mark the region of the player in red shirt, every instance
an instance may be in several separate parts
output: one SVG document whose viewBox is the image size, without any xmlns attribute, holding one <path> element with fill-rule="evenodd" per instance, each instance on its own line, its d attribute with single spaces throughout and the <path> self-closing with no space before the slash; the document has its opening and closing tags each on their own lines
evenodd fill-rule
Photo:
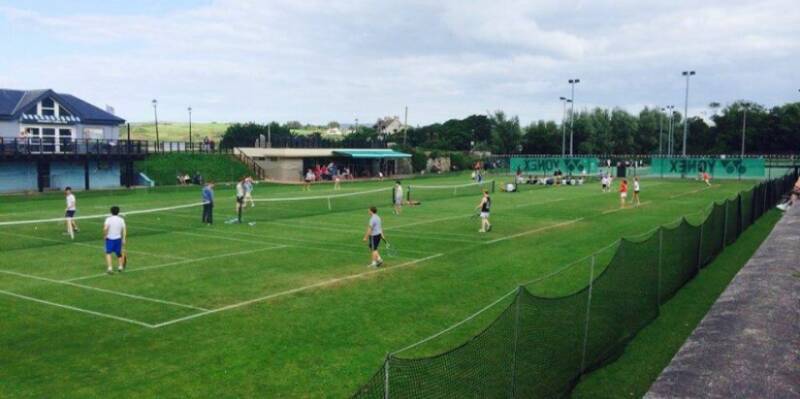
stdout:
<svg viewBox="0 0 800 399">
<path fill-rule="evenodd" d="M 620 190 L 619 188 L 620 196 L 620 204 L 621 208 L 624 208 L 625 206 L 627 196 L 628 186 L 627 180 L 623 179 L 620 185 Z"/>
<path fill-rule="evenodd" d="M 704 171 L 702 176 L 704 181 L 706 185 L 710 187 L 711 186 L 710 179 L 710 175 L 706 172 Z"/>
</svg>

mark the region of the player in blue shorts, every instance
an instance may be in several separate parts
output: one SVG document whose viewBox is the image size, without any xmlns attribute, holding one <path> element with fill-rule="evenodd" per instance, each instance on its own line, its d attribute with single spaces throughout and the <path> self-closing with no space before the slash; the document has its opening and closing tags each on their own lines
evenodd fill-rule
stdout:
<svg viewBox="0 0 800 399">
<path fill-rule="evenodd" d="M 110 208 L 111 215 L 104 221 L 103 234 L 105 241 L 105 248 L 107 268 L 107 273 L 112 274 L 113 270 L 111 253 L 116 254 L 118 261 L 118 271 L 123 272 L 125 265 L 123 254 L 123 249 L 126 240 L 127 232 L 125 220 L 119 216 L 120 209 L 117 205 Z"/>
</svg>

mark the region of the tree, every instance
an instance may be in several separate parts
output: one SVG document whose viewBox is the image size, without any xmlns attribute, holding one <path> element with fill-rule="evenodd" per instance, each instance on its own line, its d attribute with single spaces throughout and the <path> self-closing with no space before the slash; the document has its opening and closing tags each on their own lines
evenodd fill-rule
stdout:
<svg viewBox="0 0 800 399">
<path fill-rule="evenodd" d="M 548 121 L 540 120 L 525 127 L 522 142 L 524 153 L 533 154 L 553 154 L 560 153 L 561 149 L 561 132 L 558 125 L 553 121 Z"/>
<path fill-rule="evenodd" d="M 336 128 L 340 128 L 340 123 L 336 121 L 330 121 L 329 123 L 328 121 L 327 127 L 331 129 Z"/>
<path fill-rule="evenodd" d="M 287 123 L 286 121 L 285 127 L 291 130 L 300 129 L 304 128 L 303 127 L 303 125 L 301 122 L 297 121 L 288 121 Z"/>
<path fill-rule="evenodd" d="M 521 130 L 518 117 L 508 118 L 503 111 L 496 111 L 492 117 L 492 126 L 493 124 L 491 145 L 493 146 L 495 152 L 501 154 L 509 154 L 517 151 L 517 147 L 521 144 Z"/>
</svg>

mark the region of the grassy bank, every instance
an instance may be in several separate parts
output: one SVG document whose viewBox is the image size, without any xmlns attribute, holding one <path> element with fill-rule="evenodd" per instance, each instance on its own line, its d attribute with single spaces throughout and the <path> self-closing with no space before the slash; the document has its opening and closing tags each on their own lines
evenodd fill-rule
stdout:
<svg viewBox="0 0 800 399">
<path fill-rule="evenodd" d="M 627 347 L 624 354 L 615 362 L 588 375 L 576 388 L 573 393 L 572 398 L 599 398 L 642 397 L 705 315 L 736 274 L 752 256 L 780 218 L 780 212 L 773 210 L 765 215 L 746 231 L 741 236 L 734 244 L 728 247 L 708 266 L 689 282 L 668 302 L 661 308 L 659 317 L 640 332 Z"/>
<path fill-rule="evenodd" d="M 248 168 L 232 156 L 227 154 L 199 154 L 177 153 L 168 153 L 148 156 L 145 160 L 136 163 L 136 170 L 142 172 L 155 181 L 157 185 L 172 185 L 177 184 L 176 177 L 179 173 L 193 175 L 198 172 L 207 180 L 214 180 L 220 182 L 234 181 L 249 173 Z"/>
</svg>

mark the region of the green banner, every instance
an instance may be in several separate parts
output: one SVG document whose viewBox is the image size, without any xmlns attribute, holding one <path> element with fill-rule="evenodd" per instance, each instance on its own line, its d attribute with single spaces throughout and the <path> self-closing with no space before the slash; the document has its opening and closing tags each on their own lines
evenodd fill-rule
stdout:
<svg viewBox="0 0 800 399">
<path fill-rule="evenodd" d="M 531 157 L 514 157 L 510 159 L 510 172 L 515 174 L 518 170 L 526 174 L 540 174 L 547 175 L 559 170 L 565 175 L 574 175 L 585 174 L 589 175 L 597 173 L 599 161 L 596 157 L 553 157 L 549 158 Z"/>
<path fill-rule="evenodd" d="M 652 164 L 651 175 L 668 177 L 693 176 L 703 172 L 708 172 L 713 178 L 763 178 L 765 175 L 765 160 L 762 158 L 686 158 L 675 157 L 671 158 L 652 158 Z"/>
</svg>

